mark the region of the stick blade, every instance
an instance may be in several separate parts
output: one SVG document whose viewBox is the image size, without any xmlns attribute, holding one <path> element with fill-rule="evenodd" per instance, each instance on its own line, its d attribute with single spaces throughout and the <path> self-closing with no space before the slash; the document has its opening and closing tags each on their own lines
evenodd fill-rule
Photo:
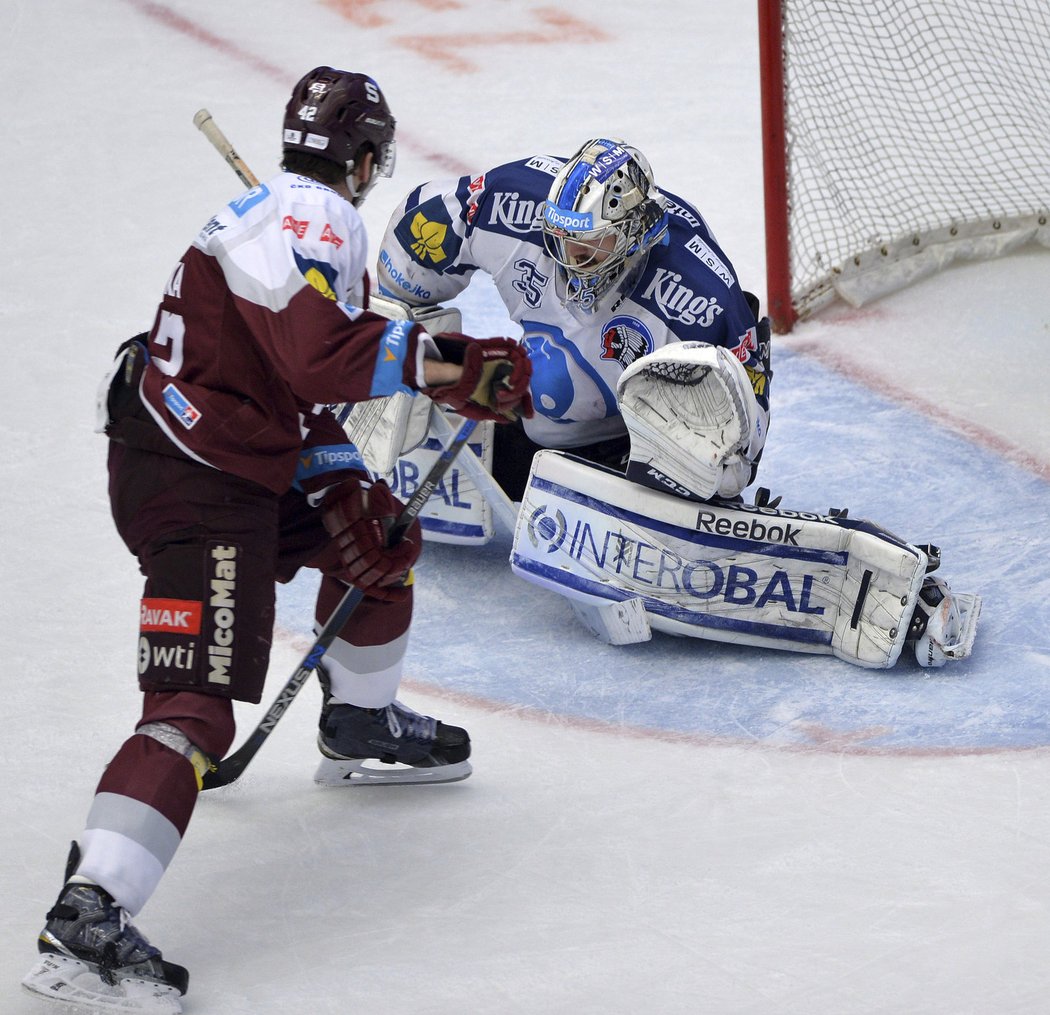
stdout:
<svg viewBox="0 0 1050 1015">
<path fill-rule="evenodd" d="M 204 791 L 229 785 L 239 778 L 266 738 L 256 730 L 234 753 L 223 759 L 214 770 L 207 771 L 202 778 L 201 789 Z"/>
</svg>

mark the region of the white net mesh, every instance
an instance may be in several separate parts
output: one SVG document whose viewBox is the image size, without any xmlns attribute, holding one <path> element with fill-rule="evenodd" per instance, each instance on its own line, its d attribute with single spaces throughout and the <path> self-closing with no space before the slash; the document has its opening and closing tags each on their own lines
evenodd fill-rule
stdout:
<svg viewBox="0 0 1050 1015">
<path fill-rule="evenodd" d="M 1050 1 L 1041 0 L 784 0 L 784 60 L 793 301 L 803 317 L 836 292 L 856 304 L 942 266 L 954 256 L 990 256 L 1034 239 L 1050 245 L 1046 222 L 1050 203 Z"/>
</svg>

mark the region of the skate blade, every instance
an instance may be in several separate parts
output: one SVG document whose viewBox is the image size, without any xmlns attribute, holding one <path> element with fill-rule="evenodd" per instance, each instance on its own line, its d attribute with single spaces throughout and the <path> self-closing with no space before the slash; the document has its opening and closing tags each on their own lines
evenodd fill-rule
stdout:
<svg viewBox="0 0 1050 1015">
<path fill-rule="evenodd" d="M 448 783 L 464 780 L 473 772 L 469 761 L 432 768 L 385 764 L 373 759 L 354 760 L 350 759 L 337 760 L 323 757 L 314 775 L 314 781 L 320 785 L 337 787 L 390 784 Z"/>
<path fill-rule="evenodd" d="M 81 1011 L 135 1013 L 150 1015 L 179 1015 L 183 1011 L 177 989 L 156 982 L 124 977 L 116 985 L 106 984 L 90 965 L 74 958 L 56 954 L 44 954 L 22 981 L 23 988 L 34 996 L 67 1005 L 75 1006 Z"/>
</svg>

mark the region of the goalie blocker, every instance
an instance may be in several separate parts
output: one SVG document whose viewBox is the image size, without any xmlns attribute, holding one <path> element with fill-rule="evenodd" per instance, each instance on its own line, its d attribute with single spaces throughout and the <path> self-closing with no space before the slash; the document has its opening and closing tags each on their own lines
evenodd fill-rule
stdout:
<svg viewBox="0 0 1050 1015">
<path fill-rule="evenodd" d="M 564 596 L 587 612 L 615 616 L 612 606 L 638 600 L 651 627 L 667 633 L 792 651 L 829 654 L 864 667 L 893 667 L 907 641 L 923 666 L 938 666 L 970 654 L 981 604 L 978 596 L 952 594 L 945 583 L 928 575 L 940 563 L 934 548 L 911 545 L 873 523 L 836 514 L 821 514 L 722 501 L 695 503 L 645 488 L 617 474 L 553 450 L 536 454 L 514 536 L 510 565 L 519 576 Z M 618 643 L 648 637 L 647 630 L 635 637 L 605 638 Z"/>
</svg>

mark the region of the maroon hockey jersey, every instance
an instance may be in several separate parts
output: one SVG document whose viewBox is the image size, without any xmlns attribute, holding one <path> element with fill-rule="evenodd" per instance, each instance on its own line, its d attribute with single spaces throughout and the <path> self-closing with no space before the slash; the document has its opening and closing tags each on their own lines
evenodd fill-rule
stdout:
<svg viewBox="0 0 1050 1015">
<path fill-rule="evenodd" d="M 367 237 L 357 209 L 324 184 L 283 172 L 232 201 L 204 226 L 169 278 L 149 336 L 149 362 L 141 378 L 140 397 L 159 427 L 182 452 L 198 462 L 244 477 L 280 493 L 321 462 L 346 457 L 346 436 L 324 404 L 351 402 L 422 387 L 423 354 L 437 355 L 432 342 L 423 330 L 405 321 L 393 322 L 368 312 Z M 329 454 L 302 454 L 304 448 Z"/>
</svg>

